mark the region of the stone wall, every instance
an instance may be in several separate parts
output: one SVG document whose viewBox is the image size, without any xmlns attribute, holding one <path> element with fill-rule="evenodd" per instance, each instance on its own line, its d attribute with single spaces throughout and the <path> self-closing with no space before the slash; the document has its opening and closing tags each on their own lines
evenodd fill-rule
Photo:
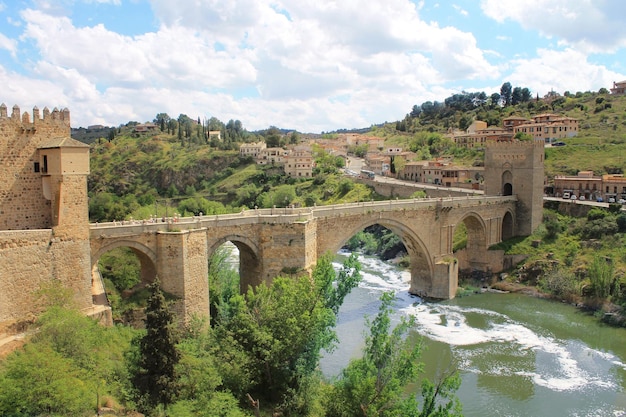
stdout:
<svg viewBox="0 0 626 417">
<path fill-rule="evenodd" d="M 38 290 L 56 283 L 63 287 L 70 289 L 77 308 L 84 309 L 91 307 L 91 283 L 89 275 L 90 258 L 89 253 L 89 242 L 85 240 L 61 239 L 55 236 L 52 229 L 32 231 L 0 231 L 0 322 L 32 319 L 39 309 L 37 302 Z"/>
<path fill-rule="evenodd" d="M 465 196 L 469 194 L 474 194 L 474 190 L 461 190 L 435 186 L 427 184 L 410 182 L 400 183 L 396 181 L 383 182 L 361 178 L 357 178 L 356 181 L 369 186 L 373 188 L 376 193 L 391 198 L 409 198 L 417 191 L 424 191 L 428 197 L 454 197 Z"/>
</svg>

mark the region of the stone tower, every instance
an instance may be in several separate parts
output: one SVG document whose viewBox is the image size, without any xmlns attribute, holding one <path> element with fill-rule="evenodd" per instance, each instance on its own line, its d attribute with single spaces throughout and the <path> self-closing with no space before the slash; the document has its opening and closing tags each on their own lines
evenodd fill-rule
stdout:
<svg viewBox="0 0 626 417">
<path fill-rule="evenodd" d="M 72 290 L 74 301 L 79 308 L 87 309 L 92 307 L 87 185 L 87 177 L 89 173 L 89 146 L 70 138 L 70 114 L 68 109 L 50 111 L 45 107 L 42 117 L 37 106 L 33 110 L 33 118 L 25 111 L 22 115 L 18 106 L 14 106 L 10 115 L 4 103 L 0 107 L 0 322 L 12 322 L 27 319 L 35 312 L 33 307 L 37 290 L 56 281 L 63 287 Z"/>
<path fill-rule="evenodd" d="M 512 142 L 495 142 L 487 144 L 485 150 L 484 190 L 486 195 L 516 195 L 518 199 L 516 210 L 515 227 L 515 235 L 525 236 L 529 235 L 541 224 L 543 215 L 544 160 L 544 141 L 514 141 Z"/>
</svg>

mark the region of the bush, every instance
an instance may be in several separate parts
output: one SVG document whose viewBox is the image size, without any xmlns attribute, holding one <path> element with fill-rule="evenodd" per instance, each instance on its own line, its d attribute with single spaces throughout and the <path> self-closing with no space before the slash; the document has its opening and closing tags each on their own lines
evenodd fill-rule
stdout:
<svg viewBox="0 0 626 417">
<path fill-rule="evenodd" d="M 540 280 L 539 283 L 542 289 L 561 298 L 571 300 L 574 296 L 578 295 L 578 282 L 574 274 L 571 273 L 562 269 L 556 269 L 546 273 Z"/>
</svg>

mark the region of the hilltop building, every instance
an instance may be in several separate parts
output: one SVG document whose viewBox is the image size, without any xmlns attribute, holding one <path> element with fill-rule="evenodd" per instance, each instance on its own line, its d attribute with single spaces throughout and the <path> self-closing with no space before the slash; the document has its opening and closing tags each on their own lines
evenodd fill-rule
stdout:
<svg viewBox="0 0 626 417">
<path fill-rule="evenodd" d="M 468 148 L 479 147 L 484 147 L 487 142 L 512 142 L 516 134 L 521 133 L 530 135 L 534 140 L 538 140 L 550 143 L 566 138 L 572 137 L 578 135 L 578 120 L 570 117 L 548 113 L 544 113 L 533 117 L 530 119 L 518 116 L 510 116 L 502 120 L 502 127 L 494 126 L 486 126 L 486 122 L 476 121 L 463 133 L 452 133 L 451 136 L 457 145 Z"/>
<path fill-rule="evenodd" d="M 251 157 L 255 159 L 259 156 L 262 150 L 266 149 L 266 143 L 262 141 L 257 142 L 249 143 L 244 143 L 240 145 L 240 149 L 239 151 L 241 157 Z"/>
<path fill-rule="evenodd" d="M 158 130 L 158 126 L 153 123 L 149 122 L 147 123 L 139 124 L 135 125 L 133 131 L 136 133 L 141 133 L 154 132 Z"/>
<path fill-rule="evenodd" d="M 284 169 L 286 174 L 292 177 L 309 178 L 313 176 L 313 169 L 315 165 L 310 146 L 295 146 L 292 150 L 284 159 Z"/>
<path fill-rule="evenodd" d="M 618 82 L 613 82 L 613 88 L 610 89 L 612 95 L 621 95 L 626 94 L 626 80 Z"/>
</svg>

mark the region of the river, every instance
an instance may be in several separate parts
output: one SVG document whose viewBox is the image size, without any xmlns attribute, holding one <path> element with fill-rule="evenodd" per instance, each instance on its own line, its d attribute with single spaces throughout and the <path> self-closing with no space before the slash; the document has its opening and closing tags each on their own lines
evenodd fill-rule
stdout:
<svg viewBox="0 0 626 417">
<path fill-rule="evenodd" d="M 323 358 L 321 368 L 326 376 L 335 377 L 351 358 L 359 357 L 363 346 L 364 316 L 374 317 L 378 311 L 379 297 L 383 291 L 394 291 L 397 297 L 393 320 L 398 321 L 402 315 L 413 315 L 417 319 L 414 331 L 421 335 L 425 349 L 422 355 L 426 376 L 433 380 L 438 373 L 455 363 L 460 371 L 462 383 L 457 395 L 462 403 L 464 416 L 626 416 L 626 329 L 616 329 L 603 325 L 596 319 L 567 304 L 516 294 L 478 294 L 443 302 L 425 302 L 408 294 L 410 274 L 376 258 L 359 256 L 363 269 L 363 281 L 346 299 L 339 313 L 337 331 L 340 341 L 337 349 Z M 337 259 L 337 268 L 346 254 L 339 253 Z"/>
</svg>

